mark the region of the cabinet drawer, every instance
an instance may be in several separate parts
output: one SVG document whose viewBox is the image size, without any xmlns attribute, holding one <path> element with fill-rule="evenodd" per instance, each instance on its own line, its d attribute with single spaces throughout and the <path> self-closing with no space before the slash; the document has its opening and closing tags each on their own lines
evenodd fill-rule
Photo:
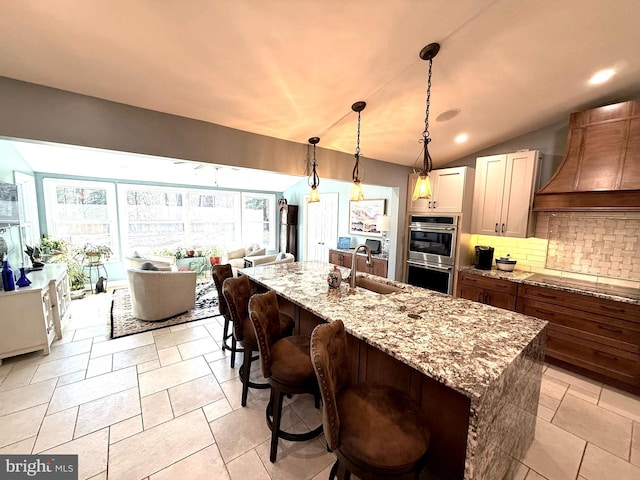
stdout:
<svg viewBox="0 0 640 480">
<path fill-rule="evenodd" d="M 632 385 L 637 389 L 640 378 L 640 355 L 612 348 L 584 339 L 565 334 L 554 329 L 553 325 L 549 325 L 547 336 L 546 355 L 626 383 Z"/>
<path fill-rule="evenodd" d="M 511 295 L 516 295 L 518 285 L 516 283 L 501 279 L 492 278 L 470 273 L 460 272 L 458 281 L 469 285 L 500 292 Z"/>
<path fill-rule="evenodd" d="M 457 296 L 463 298 L 505 309 L 515 311 L 516 303 L 516 296 L 501 292 L 497 292 L 492 290 L 480 288 L 476 286 L 458 283 Z"/>
<path fill-rule="evenodd" d="M 636 353 L 640 353 L 640 324 L 587 312 L 583 312 L 557 305 L 552 305 L 525 298 L 522 302 L 523 309 L 522 313 L 549 321 L 553 324 L 569 328 L 575 331 L 574 335 L 579 336 L 584 331 L 585 338 Z"/>
<path fill-rule="evenodd" d="M 640 324 L 640 306 L 631 304 L 623 303 L 576 293 L 569 292 L 548 288 L 522 284 L 520 296 L 527 298 L 564 306 L 633 322 Z"/>
</svg>

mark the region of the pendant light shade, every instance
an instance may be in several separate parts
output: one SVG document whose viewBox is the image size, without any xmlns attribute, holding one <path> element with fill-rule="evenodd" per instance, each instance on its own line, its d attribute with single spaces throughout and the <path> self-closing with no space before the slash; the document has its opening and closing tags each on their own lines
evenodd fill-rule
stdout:
<svg viewBox="0 0 640 480">
<path fill-rule="evenodd" d="M 320 139 L 319 137 L 311 137 L 308 141 L 313 147 L 313 154 L 312 173 L 309 179 L 309 183 L 311 187 L 308 197 L 308 203 L 314 203 L 320 201 L 320 197 L 317 188 L 319 186 L 320 180 L 317 174 L 316 167 L 316 144 L 319 143 Z"/>
<path fill-rule="evenodd" d="M 350 198 L 353 201 L 359 201 L 364 199 L 364 191 L 359 176 L 360 174 L 359 169 L 360 147 L 360 131 L 361 113 L 366 106 L 366 102 L 362 101 L 352 104 L 352 110 L 358 113 L 357 130 L 357 144 L 355 152 L 355 162 L 352 174 L 353 183 Z"/>
<path fill-rule="evenodd" d="M 429 62 L 426 102 L 425 125 L 420 141 L 423 145 L 423 167 L 419 174 L 412 197 L 412 200 L 431 198 L 432 194 L 431 181 L 430 183 L 429 174 L 432 169 L 432 160 L 428 149 L 428 145 L 431 141 L 429 134 L 429 118 L 431 87 L 432 65 L 433 58 L 439 53 L 440 46 L 438 43 L 431 43 L 423 48 L 420 53 L 420 58 Z"/>
</svg>

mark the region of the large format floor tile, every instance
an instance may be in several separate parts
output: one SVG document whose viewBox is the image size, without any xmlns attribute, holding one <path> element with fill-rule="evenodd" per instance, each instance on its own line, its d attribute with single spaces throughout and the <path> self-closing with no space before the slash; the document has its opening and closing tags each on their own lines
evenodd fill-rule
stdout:
<svg viewBox="0 0 640 480">
<path fill-rule="evenodd" d="M 550 480 L 575 480 L 580 464 L 586 443 L 583 439 L 565 431 L 560 428 L 538 418 L 536 423 L 535 438 L 523 461 L 524 464 Z"/>
<path fill-rule="evenodd" d="M 128 368 L 109 373 L 66 385 L 56 389 L 50 403 L 48 412 L 49 414 L 114 394 L 137 386 L 137 376 L 135 367 L 128 367 Z"/>
<path fill-rule="evenodd" d="M 78 415 L 74 438 L 76 438 L 101 429 L 140 414 L 141 412 L 139 392 L 137 386 L 123 391 L 85 403 L 80 405 Z"/>
<path fill-rule="evenodd" d="M 101 430 L 43 452 L 43 454 L 77 454 L 79 457 L 79 469 L 78 476 L 79 480 L 88 479 L 99 474 L 107 469 L 108 445 L 108 428 Z"/>
<path fill-rule="evenodd" d="M 599 402 L 599 406 L 607 409 L 634 420 L 640 423 L 640 398 L 627 392 L 622 391 L 611 387 L 604 387 Z"/>
<path fill-rule="evenodd" d="M 86 353 L 77 355 L 54 361 L 40 364 L 31 382 L 35 383 L 79 371 L 86 370 L 89 362 L 89 353 Z"/>
<path fill-rule="evenodd" d="M 46 403 L 25 409 L 0 417 L 0 422 L 2 435 L 0 435 L 0 447 L 2 447 L 18 442 L 30 437 L 37 435 L 41 423 L 46 411 Z"/>
<path fill-rule="evenodd" d="M 632 421 L 624 417 L 571 395 L 567 395 L 553 419 L 553 424 L 624 459 L 628 459 L 631 442 L 632 426 Z"/>
<path fill-rule="evenodd" d="M 229 476 L 224 463 L 216 445 L 212 445 L 150 476 L 148 480 L 173 480 L 181 478 L 192 480 L 208 480 L 212 479 L 221 480 L 229 480 Z"/>
<path fill-rule="evenodd" d="M 91 358 L 95 358 L 101 356 L 111 354 L 128 350 L 147 345 L 153 344 L 153 336 L 151 332 L 140 333 L 140 334 L 123 337 L 94 345 L 91 351 Z"/>
<path fill-rule="evenodd" d="M 605 479 L 626 480 L 638 480 L 640 477 L 640 468 L 622 460 L 622 459 L 603 450 L 594 445 L 589 444 L 586 449 L 583 461 L 580 470 L 580 476 L 586 480 L 601 480 Z"/>
<path fill-rule="evenodd" d="M 212 403 L 225 397 L 224 393 L 214 378 L 213 374 L 210 374 L 171 388 L 168 391 L 174 413 L 177 416 Z"/>
<path fill-rule="evenodd" d="M 141 396 L 146 396 L 175 386 L 192 380 L 210 374 L 211 372 L 204 358 L 200 356 L 189 360 L 159 368 L 139 375 L 140 392 Z"/>
<path fill-rule="evenodd" d="M 109 456 L 109 480 L 131 479 L 132 478 L 141 479 L 153 474 L 205 448 L 214 443 L 213 437 L 207 423 L 204 415 L 201 410 L 197 410 L 129 437 L 111 446 Z"/>
<path fill-rule="evenodd" d="M 0 392 L 0 416 L 49 402 L 56 386 L 56 379 L 52 379 L 46 381 Z"/>
<path fill-rule="evenodd" d="M 73 407 L 45 417 L 39 432 L 36 443 L 33 448 L 33 453 L 37 453 L 54 447 L 72 440 L 78 412 L 78 407 Z"/>
</svg>

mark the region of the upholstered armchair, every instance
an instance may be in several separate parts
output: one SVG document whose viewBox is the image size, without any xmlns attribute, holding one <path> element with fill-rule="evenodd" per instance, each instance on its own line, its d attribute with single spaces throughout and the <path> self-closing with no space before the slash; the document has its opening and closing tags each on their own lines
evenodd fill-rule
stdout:
<svg viewBox="0 0 640 480">
<path fill-rule="evenodd" d="M 133 316 L 141 320 L 154 321 L 165 319 L 187 311 L 195 307 L 195 297 L 196 273 L 192 271 L 143 270 L 139 268 L 129 268 L 127 272 Z"/>
</svg>

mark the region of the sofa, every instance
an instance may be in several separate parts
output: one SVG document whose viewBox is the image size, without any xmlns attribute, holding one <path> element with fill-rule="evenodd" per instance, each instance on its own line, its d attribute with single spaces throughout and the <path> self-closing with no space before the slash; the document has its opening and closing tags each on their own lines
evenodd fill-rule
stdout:
<svg viewBox="0 0 640 480">
<path fill-rule="evenodd" d="M 295 256 L 290 253 L 279 253 L 277 254 L 263 255 L 257 256 L 253 256 L 248 258 L 252 267 L 284 263 L 291 263 L 295 261 Z"/>
<path fill-rule="evenodd" d="M 237 269 L 244 268 L 244 257 L 251 257 L 265 255 L 266 251 L 265 247 L 261 247 L 257 244 L 251 244 L 246 247 L 239 248 L 235 250 L 228 251 L 226 255 L 226 262 L 222 263 L 229 263 L 232 267 L 234 276 L 237 276 Z"/>
<path fill-rule="evenodd" d="M 153 321 L 163 320 L 195 308 L 196 273 L 191 271 L 145 270 L 134 267 L 127 270 L 132 311 L 134 317 L 142 320 Z"/>
</svg>

